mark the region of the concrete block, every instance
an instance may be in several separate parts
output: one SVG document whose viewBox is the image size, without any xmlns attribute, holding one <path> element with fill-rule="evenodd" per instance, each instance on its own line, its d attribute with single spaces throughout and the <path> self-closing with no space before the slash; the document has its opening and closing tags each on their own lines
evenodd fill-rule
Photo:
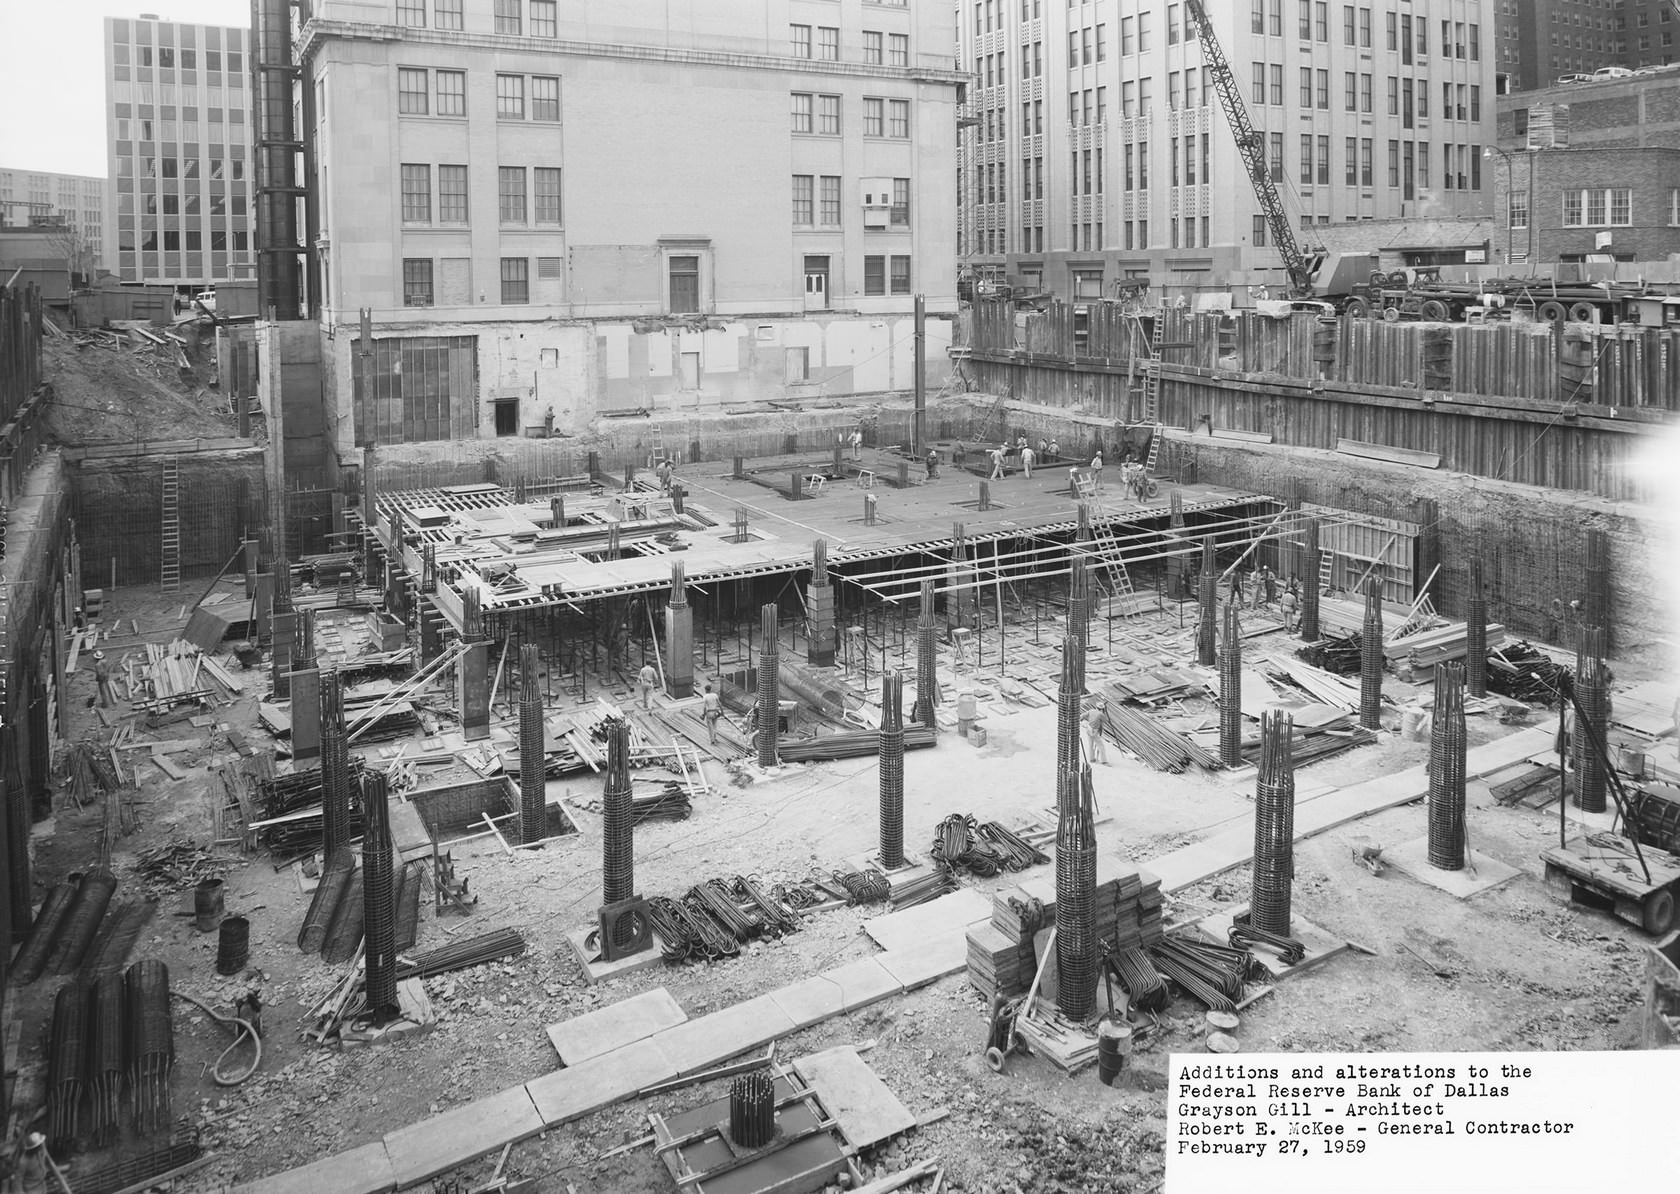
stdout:
<svg viewBox="0 0 1680 1194">
<path fill-rule="evenodd" d="M 800 982 L 771 991 L 768 996 L 790 1019 L 796 1029 L 804 1028 L 841 1014 L 845 1011 L 843 995 L 840 987 L 822 975 L 816 975 Z"/>
<path fill-rule="evenodd" d="M 396 1174 L 383 1141 L 375 1141 L 361 1147 L 327 1157 L 310 1164 L 234 1187 L 234 1194 L 337 1194 L 384 1194 L 397 1188 Z"/>
<path fill-rule="evenodd" d="M 824 976 L 841 988 L 845 1011 L 851 1012 L 898 993 L 904 989 L 902 984 L 882 966 L 877 957 L 869 957 L 826 972 Z"/>
<path fill-rule="evenodd" d="M 628 1098 L 643 1088 L 675 1078 L 680 1075 L 654 1038 L 642 1040 L 533 1080 L 523 1087 L 545 1126 L 553 1127 Z"/>
<path fill-rule="evenodd" d="M 685 1022 L 688 1016 L 662 986 L 566 1021 L 549 1025 L 546 1030 L 563 1065 L 572 1066 L 651 1036 Z"/>
<path fill-rule="evenodd" d="M 676 1068 L 678 1074 L 687 1075 L 709 1068 L 738 1055 L 764 1046 L 768 1042 L 795 1030 L 796 1023 L 770 996 L 764 995 L 688 1022 L 652 1038 Z"/>
<path fill-rule="evenodd" d="M 470 1161 L 542 1131 L 545 1126 L 523 1084 L 477 1100 L 386 1134 L 383 1141 L 400 1187 L 422 1182 L 450 1171 Z"/>
</svg>

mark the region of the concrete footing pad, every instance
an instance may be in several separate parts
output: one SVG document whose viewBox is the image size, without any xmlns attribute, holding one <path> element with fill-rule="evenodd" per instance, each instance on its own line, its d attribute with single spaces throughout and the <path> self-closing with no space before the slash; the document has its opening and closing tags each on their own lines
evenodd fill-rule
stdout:
<svg viewBox="0 0 1680 1194">
<path fill-rule="evenodd" d="M 1347 942 L 1337 938 L 1297 914 L 1291 916 L 1289 936 L 1303 945 L 1306 951 L 1304 957 L 1294 965 L 1287 965 L 1274 953 L 1263 948 L 1255 948 L 1251 951 L 1257 960 L 1278 980 L 1308 971 L 1350 948 Z M 1249 905 L 1239 905 L 1213 914 L 1196 923 L 1196 927 L 1222 946 L 1228 943 L 1228 933 L 1237 917 L 1249 913 Z"/>
<path fill-rule="evenodd" d="M 1382 860 L 1407 876 L 1434 887 L 1460 899 L 1465 899 L 1504 883 L 1520 873 L 1515 867 L 1471 849 L 1469 864 L 1462 870 L 1450 871 L 1437 868 L 1428 861 L 1428 838 L 1424 836 L 1383 851 Z"/>
</svg>

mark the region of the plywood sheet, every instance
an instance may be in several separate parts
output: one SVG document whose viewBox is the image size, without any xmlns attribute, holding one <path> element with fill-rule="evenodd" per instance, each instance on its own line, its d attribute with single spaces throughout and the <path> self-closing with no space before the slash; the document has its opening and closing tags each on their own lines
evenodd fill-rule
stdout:
<svg viewBox="0 0 1680 1194">
<path fill-rule="evenodd" d="M 839 1047 L 797 1059 L 792 1067 L 815 1091 L 829 1115 L 835 1119 L 847 1144 L 861 1150 L 915 1127 L 916 1119 L 851 1047 Z"/>
<path fill-rule="evenodd" d="M 965 888 L 917 906 L 866 920 L 863 925 L 865 932 L 882 948 L 891 951 L 917 949 L 936 936 L 951 933 L 960 938 L 960 930 L 971 924 L 989 919 L 991 912 L 990 900 L 979 892 Z"/>
<path fill-rule="evenodd" d="M 546 1031 L 564 1065 L 571 1066 L 629 1044 L 685 1022 L 688 1016 L 664 987 L 659 987 L 586 1014 L 546 1026 Z"/>
</svg>

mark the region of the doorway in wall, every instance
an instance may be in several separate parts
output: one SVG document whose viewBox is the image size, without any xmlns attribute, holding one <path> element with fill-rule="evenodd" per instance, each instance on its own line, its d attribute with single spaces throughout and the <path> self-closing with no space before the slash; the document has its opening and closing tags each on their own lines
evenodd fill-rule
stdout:
<svg viewBox="0 0 1680 1194">
<path fill-rule="evenodd" d="M 516 436 L 519 432 L 519 402 L 515 399 L 506 399 L 493 402 L 495 432 L 496 436 Z"/>
</svg>

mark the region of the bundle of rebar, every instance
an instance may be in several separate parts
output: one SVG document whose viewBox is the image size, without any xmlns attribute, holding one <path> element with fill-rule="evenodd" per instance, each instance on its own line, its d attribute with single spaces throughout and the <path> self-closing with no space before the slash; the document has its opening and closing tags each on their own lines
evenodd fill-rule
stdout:
<svg viewBox="0 0 1680 1194">
<path fill-rule="evenodd" d="M 1320 527 L 1318 518 L 1309 517 L 1304 520 L 1304 535 L 1303 554 L 1306 565 L 1306 574 L 1301 581 L 1301 607 L 1300 636 L 1303 641 L 1313 642 L 1319 637 L 1320 587 L 1319 571 L 1321 564 Z"/>
<path fill-rule="evenodd" d="M 1293 820 L 1295 789 L 1293 774 L 1293 728 L 1291 715 L 1277 711 L 1263 712 L 1260 723 L 1261 753 L 1256 784 L 1255 821 L 1250 922 L 1257 928 L 1278 935 L 1287 935 L 1290 928 L 1293 868 Z"/>
<path fill-rule="evenodd" d="M 989 845 L 978 840 L 978 824 L 972 815 L 957 813 L 946 817 L 937 826 L 934 840 L 930 849 L 930 856 L 946 871 L 965 869 L 980 877 L 992 877 L 1002 869 L 1000 857 L 994 855 Z"/>
<path fill-rule="evenodd" d="M 371 769 L 362 776 L 362 799 L 366 824 L 362 852 L 366 986 L 366 1006 L 376 1023 L 383 1023 L 399 1014 L 396 969 L 396 904 L 394 856 L 389 820 L 388 785 L 385 773 Z"/>
<path fill-rule="evenodd" d="M 399 962 L 397 970 L 398 979 L 413 977 L 424 978 L 522 955 L 526 949 L 526 941 L 516 928 L 499 928 L 465 940 L 452 943 Z"/>
<path fill-rule="evenodd" d="M 1573 803 L 1583 811 L 1602 812 L 1606 807 L 1606 773 L 1600 751 L 1608 741 L 1608 676 L 1604 661 L 1605 635 L 1602 627 L 1582 625 L 1578 631 L 1578 648 L 1574 690 L 1577 707 L 1570 742 L 1573 779 Z"/>
<path fill-rule="evenodd" d="M 329 854 L 350 842 L 348 775 L 349 758 L 344 726 L 341 678 L 337 671 L 325 671 L 320 678 L 321 797 L 323 805 L 322 828 L 323 853 Z"/>
<path fill-rule="evenodd" d="M 191 1163 L 203 1154 L 203 1147 L 195 1139 L 180 1139 L 136 1155 L 122 1158 L 93 1168 L 86 1168 L 79 1164 L 76 1173 L 76 1194 L 117 1194 L 121 1190 L 151 1189 L 146 1183 L 150 1178 L 155 1185 L 162 1176 Z"/>
<path fill-rule="evenodd" d="M 739 942 L 745 942 L 762 934 L 765 921 L 754 911 L 744 910 L 721 880 L 713 878 L 690 888 L 683 902 L 691 906 L 700 905 L 727 932 Z"/>
<path fill-rule="evenodd" d="M 132 965 L 124 976 L 127 1076 L 134 1127 L 143 1136 L 165 1130 L 172 1120 L 170 1112 L 169 1077 L 174 1062 L 174 1053 L 168 969 L 162 962 L 147 958 Z"/>
<path fill-rule="evenodd" d="M 351 872 L 332 916 L 321 950 L 322 959 L 329 964 L 338 965 L 352 958 L 362 942 L 365 919 L 364 887 L 365 873 L 363 868 L 357 866 Z"/>
<path fill-rule="evenodd" d="M 1466 675 L 1468 694 L 1475 698 L 1486 697 L 1488 689 L 1487 625 L 1487 609 L 1483 578 L 1482 560 L 1478 556 L 1471 559 L 1469 567 L 1469 592 L 1466 621 Z"/>
<path fill-rule="evenodd" d="M 417 939 L 419 911 L 422 882 L 417 863 L 398 865 L 395 883 L 396 926 L 394 942 L 395 951 L 399 955 L 412 949 Z"/>
<path fill-rule="evenodd" d="M 1438 869 L 1453 871 L 1464 869 L 1466 849 L 1466 727 L 1463 703 L 1464 665 L 1456 660 L 1437 664 L 1434 685 L 1434 706 L 1430 740 L 1428 816 L 1428 862 Z"/>
<path fill-rule="evenodd" d="M 88 1040 L 85 1058 L 91 1137 L 95 1145 L 102 1146 L 114 1138 L 120 1125 L 120 1102 L 125 1064 L 123 1031 L 126 1018 L 124 1003 L 125 981 L 122 975 L 109 975 L 100 978 L 92 985 L 89 1003 Z"/>
<path fill-rule="evenodd" d="M 1104 724 L 1108 733 L 1118 744 L 1156 770 L 1175 774 L 1183 772 L 1192 761 L 1202 762 L 1186 738 L 1158 724 L 1148 712 L 1131 707 L 1111 697 L 1104 696 Z M 1219 759 L 1209 757 L 1204 765 L 1217 765 Z"/>
<path fill-rule="evenodd" d="M 1244 949 L 1225 947 L 1183 936 L 1171 936 L 1148 948 L 1150 959 L 1160 973 L 1210 1010 L 1232 1012 L 1242 997 L 1245 983 L 1257 964 L 1251 953 Z"/>
<path fill-rule="evenodd" d="M 653 931 L 658 937 L 662 946 L 662 956 L 667 963 L 675 964 L 688 960 L 693 954 L 692 938 L 686 922 L 687 918 L 680 905 L 668 897 L 656 896 L 647 900 L 646 913 Z"/>
<path fill-rule="evenodd" d="M 649 820 L 686 820 L 692 813 L 692 802 L 685 787 L 678 781 L 666 781 L 657 794 L 635 797 L 632 802 L 632 824 L 637 827 Z"/>
<path fill-rule="evenodd" d="M 298 610 L 296 621 L 296 645 L 293 655 L 294 671 L 313 670 L 316 666 L 315 625 L 315 610 L 308 608 Z"/>
<path fill-rule="evenodd" d="M 1185 596 L 1186 559 L 1184 555 L 1174 550 L 1167 558 L 1165 567 L 1167 596 L 1176 601 Z M 1174 539 L 1181 538 L 1185 524 L 1181 491 L 1175 487 L 1169 495 L 1169 536 Z"/>
<path fill-rule="evenodd" d="M 546 779 L 543 767 L 522 765 L 524 760 L 536 761 L 545 758 L 543 705 L 538 673 L 538 648 L 533 642 L 522 645 L 520 653 L 521 687 L 519 714 L 520 757 L 522 761 L 519 778 L 521 797 L 519 825 L 521 844 L 531 845 L 542 841 L 547 834 Z"/>
<path fill-rule="evenodd" d="M 741 1149 L 760 1149 L 770 1144 L 775 1134 L 775 1106 L 774 1083 L 769 1074 L 761 1070 L 740 1076 L 732 1082 L 729 1099 L 730 1113 L 729 1137 L 732 1143 Z"/>
<path fill-rule="evenodd" d="M 46 1103 L 48 1119 L 47 1135 L 53 1150 L 63 1155 L 79 1133 L 79 1111 L 87 1059 L 88 988 L 73 982 L 61 987 L 55 998 L 50 1031 Z"/>
<path fill-rule="evenodd" d="M 1093 794 L 1089 764 L 1081 766 L 1075 795 L 1069 806 L 1061 810 L 1058 822 L 1056 858 L 1056 946 L 1059 1008 L 1071 1020 L 1083 1021 L 1093 1010 L 1098 970 L 1098 943 L 1095 930 L 1096 847 Z"/>
<path fill-rule="evenodd" d="M 761 632 L 757 679 L 757 711 L 756 740 L 758 765 L 767 768 L 777 766 L 777 738 L 779 718 L 779 666 L 778 659 L 779 613 L 775 602 L 761 606 Z"/>
<path fill-rule="evenodd" d="M 731 898 L 755 908 L 765 931 L 777 937 L 796 931 L 800 928 L 800 920 L 793 908 L 776 895 L 765 892 L 755 880 L 749 877 L 735 876 L 730 883 Z"/>
<path fill-rule="evenodd" d="M 891 890 L 889 907 L 893 912 L 930 901 L 956 889 L 956 885 L 949 872 L 935 868 L 921 873 L 915 877 L 901 883 Z"/>
<path fill-rule="evenodd" d="M 684 918 L 684 928 L 695 953 L 709 960 L 718 960 L 739 955 L 739 940 L 733 931 L 716 918 L 707 902 L 690 895 L 676 902 Z"/>
<path fill-rule="evenodd" d="M 1216 610 L 1218 578 L 1215 545 L 1212 537 L 1204 537 L 1202 541 L 1202 558 L 1198 581 L 1198 619 L 1195 638 L 1198 663 L 1202 666 L 1214 666 L 1216 662 Z"/>
<path fill-rule="evenodd" d="M 613 718 L 606 723 L 608 742 L 603 799 L 602 828 L 603 862 L 602 901 L 604 906 L 619 903 L 634 897 L 634 847 L 633 796 L 629 772 L 629 727 L 623 719 Z M 624 925 L 628 933 L 634 926 Z"/>
<path fill-rule="evenodd" d="M 1365 585 L 1365 609 L 1362 633 L 1361 697 L 1358 723 L 1366 729 L 1377 730 L 1381 728 L 1381 700 L 1383 655 L 1383 611 L 1381 599 L 1382 580 L 1374 575 L 1367 578 Z"/>
<path fill-rule="evenodd" d="M 880 743 L 878 729 L 835 732 L 811 738 L 782 738 L 778 745 L 778 754 L 783 763 L 827 761 L 878 756 Z M 925 749 L 938 745 L 935 731 L 929 726 L 917 725 L 902 729 L 904 750 Z"/>
<path fill-rule="evenodd" d="M 1068 602 L 1068 633 L 1076 640 L 1081 663 L 1079 690 L 1083 691 L 1083 658 L 1089 642 L 1090 623 L 1095 611 L 1090 575 L 1085 556 L 1077 554 L 1071 557 Z"/>
<path fill-rule="evenodd" d="M 879 860 L 888 870 L 902 868 L 905 864 L 903 844 L 904 809 L 904 730 L 902 718 L 902 677 L 895 671 L 882 676 L 882 715 L 878 750 Z"/>
<path fill-rule="evenodd" d="M 1057 766 L 1055 784 L 1058 811 L 1062 812 L 1077 800 L 1076 785 L 1081 756 L 1080 734 L 1084 685 L 1084 654 L 1072 629 L 1071 606 L 1070 601 L 1070 627 L 1062 642 L 1061 673 L 1057 697 L 1058 710 L 1057 733 Z"/>
<path fill-rule="evenodd" d="M 881 902 L 888 898 L 890 886 L 886 876 L 880 871 L 872 867 L 867 867 L 860 871 L 849 868 L 833 869 L 832 878 L 848 893 L 849 903 L 855 905 Z"/>
<path fill-rule="evenodd" d="M 1229 944 L 1234 947 L 1252 950 L 1257 946 L 1277 955 L 1283 964 L 1293 966 L 1305 958 L 1306 948 L 1302 942 L 1286 935 L 1272 933 L 1248 923 L 1239 921 L 1231 926 L 1227 934 Z"/>
<path fill-rule="evenodd" d="M 73 981 L 84 986 L 90 986 L 94 980 L 108 973 L 120 973 L 126 967 L 128 955 L 159 905 L 154 900 L 132 898 L 116 901 L 110 906 L 93 943 L 86 952 Z"/>
<path fill-rule="evenodd" d="M 1123 949 L 1113 956 L 1113 968 L 1123 989 L 1129 997 L 1131 1006 L 1143 1011 L 1159 1011 L 1164 1009 L 1168 1001 L 1168 993 L 1166 983 L 1151 961 L 1149 954 L 1143 948 L 1134 946 Z"/>
<path fill-rule="evenodd" d="M 47 959 L 47 969 L 56 974 L 67 974 L 77 969 L 93 940 L 118 885 L 117 879 L 105 865 L 101 865 L 82 878 Z"/>
<path fill-rule="evenodd" d="M 920 584 L 920 611 L 917 629 L 917 660 L 916 699 L 912 720 L 917 724 L 932 729 L 937 725 L 934 708 L 937 701 L 934 580 L 925 578 Z"/>
<path fill-rule="evenodd" d="M 1219 702 L 1219 740 L 1220 762 L 1227 767 L 1234 768 L 1242 766 L 1241 637 L 1237 603 L 1233 600 L 1227 602 L 1224 612 L 1224 622 L 1219 654 L 1220 693 Z"/>
<path fill-rule="evenodd" d="M 28 936 L 13 962 L 10 977 L 15 984 L 26 985 L 35 981 L 42 972 L 75 899 L 80 880 L 80 875 L 73 875 L 50 891 L 33 922 Z"/>
<path fill-rule="evenodd" d="M 996 821 L 979 824 L 974 833 L 978 843 L 985 845 L 1005 871 L 1018 872 L 1049 861 L 1048 856 Z"/>
<path fill-rule="evenodd" d="M 325 942 L 338 906 L 350 884 L 355 865 L 354 855 L 348 846 L 341 845 L 329 852 L 322 865 L 315 890 L 299 931 L 297 942 L 299 949 L 307 953 L 319 953 Z"/>
<path fill-rule="evenodd" d="M 1493 692 L 1528 703 L 1551 707 L 1559 700 L 1563 669 L 1547 654 L 1526 641 L 1508 642 L 1492 652 L 1488 659 L 1488 687 Z"/>
</svg>

